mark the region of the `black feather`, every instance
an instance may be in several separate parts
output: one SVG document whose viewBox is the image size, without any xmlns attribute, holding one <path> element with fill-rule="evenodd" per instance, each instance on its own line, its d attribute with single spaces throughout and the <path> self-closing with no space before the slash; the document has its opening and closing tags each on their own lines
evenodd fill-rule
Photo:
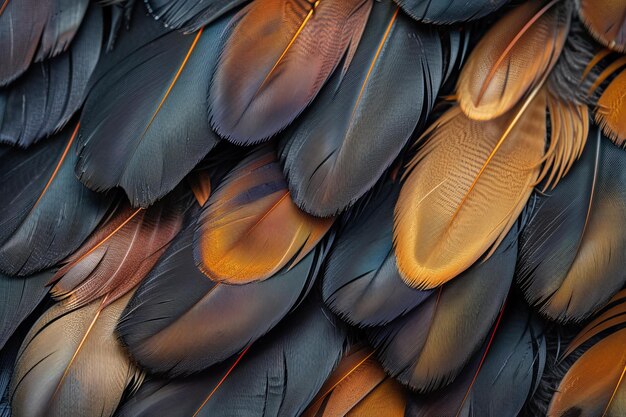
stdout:
<svg viewBox="0 0 626 417">
<path fill-rule="evenodd" d="M 551 191 L 544 195 L 538 196 L 537 207 L 520 236 L 520 251 L 517 272 L 517 279 L 529 303 L 539 307 L 542 313 L 561 321 L 580 321 L 602 305 L 623 286 L 626 279 L 624 264 L 626 260 L 626 230 L 619 226 L 626 217 L 626 153 L 601 136 L 598 128 L 592 128 L 583 156 L 574 165 L 566 177 Z"/>
<path fill-rule="evenodd" d="M 503 6 L 508 0 L 394 0 L 407 13 L 414 19 L 428 23 L 441 24 L 447 24 L 468 21 L 483 17 Z"/>
<path fill-rule="evenodd" d="M 9 86 L 0 90 L 0 142 L 26 147 L 45 137 L 54 133 L 62 128 L 82 104 L 86 92 L 87 84 L 99 58 L 103 34 L 102 14 L 100 6 L 92 6 L 85 19 L 69 50 L 53 58 L 31 66 L 21 77 Z"/>
<path fill-rule="evenodd" d="M 372 187 L 401 151 L 422 118 L 426 117 L 434 102 L 444 75 L 444 56 L 441 39 L 436 32 L 425 26 L 418 26 L 402 13 L 397 13 L 397 6 L 390 0 L 374 3 L 364 34 L 346 72 L 340 65 L 319 95 L 291 129 L 285 133 L 280 153 L 292 197 L 298 206 L 309 213 L 320 216 L 334 215 L 353 203 Z"/>
<path fill-rule="evenodd" d="M 211 23 L 223 15 L 236 8 L 248 2 L 250 0 L 144 0 L 149 12 L 154 18 L 163 22 L 166 27 L 182 30 L 187 33 L 194 32 Z"/>
<path fill-rule="evenodd" d="M 176 239 L 154 269 L 143 282 L 129 303 L 118 325 L 118 333 L 134 358 L 150 371 L 175 375 L 188 374 L 200 371 L 224 360 L 258 339 L 272 328 L 303 299 L 315 281 L 325 250 L 322 246 L 312 252 L 294 267 L 267 280 L 244 285 L 216 284 L 196 268 L 193 258 L 193 236 L 195 224 L 190 224 Z"/>
<path fill-rule="evenodd" d="M 72 129 L 66 128 L 64 131 L 39 144 L 33 146 L 27 150 L 0 146 L 0 194 L 5 199 L 4 204 L 0 205 L 0 270 L 10 275 L 28 275 L 56 264 L 75 250 L 96 227 L 112 203 L 112 196 L 99 195 L 86 188 L 76 179 L 73 168 L 76 158 Z"/>
<path fill-rule="evenodd" d="M 236 358 L 196 376 L 171 380 L 153 379 L 145 383 L 134 397 L 129 400 L 120 410 L 119 417 L 134 417 L 164 415 L 170 417 L 209 416 L 213 417 L 228 416 L 279 416 L 290 417 L 300 415 L 315 395 L 341 358 L 346 342 L 346 336 L 341 327 L 331 319 L 318 302 L 309 298 L 282 323 Z"/>
<path fill-rule="evenodd" d="M 113 51 L 102 56 L 90 83 L 91 87 L 81 118 L 78 161 L 76 165 L 76 173 L 84 184 L 98 192 L 119 186 L 125 190 L 134 206 L 147 207 L 173 189 L 183 178 L 211 149 L 217 143 L 217 137 L 211 130 L 208 122 L 206 96 L 214 64 L 217 60 L 219 39 L 226 24 L 225 19 L 209 27 L 201 34 L 187 36 L 167 30 L 148 16 L 138 3 L 135 7 L 130 30 L 121 32 Z"/>
</svg>

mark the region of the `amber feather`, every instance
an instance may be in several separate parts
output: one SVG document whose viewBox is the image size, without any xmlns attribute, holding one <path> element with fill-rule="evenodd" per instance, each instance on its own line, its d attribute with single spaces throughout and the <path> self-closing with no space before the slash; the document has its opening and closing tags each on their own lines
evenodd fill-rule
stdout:
<svg viewBox="0 0 626 417">
<path fill-rule="evenodd" d="M 580 0 L 579 15 L 591 34 L 601 43 L 610 48 L 620 52 L 626 52 L 626 3 L 621 0 Z"/>
</svg>

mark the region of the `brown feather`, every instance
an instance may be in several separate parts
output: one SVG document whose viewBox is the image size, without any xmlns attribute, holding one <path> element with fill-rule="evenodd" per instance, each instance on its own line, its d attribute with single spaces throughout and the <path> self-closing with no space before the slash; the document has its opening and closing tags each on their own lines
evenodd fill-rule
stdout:
<svg viewBox="0 0 626 417">
<path fill-rule="evenodd" d="M 626 52 L 626 3 L 622 0 L 579 0 L 579 15 L 591 34 L 602 44 L 614 50 L 621 52 Z"/>
<path fill-rule="evenodd" d="M 204 205 L 210 196 L 211 192 L 211 181 L 209 173 L 205 170 L 201 170 L 196 172 L 192 172 L 188 177 L 188 181 L 193 193 L 196 200 L 200 206 Z"/>
<path fill-rule="evenodd" d="M 316 218 L 300 210 L 292 200 L 279 163 L 272 147 L 263 147 L 250 155 L 232 171 L 209 199 L 202 214 L 194 240 L 196 261 L 200 269 L 213 280 L 239 284 L 269 278 L 284 267 L 291 267 L 312 250 L 333 224 L 333 218 Z"/>
<path fill-rule="evenodd" d="M 219 134 L 238 144 L 252 144 L 269 137 L 286 127 L 312 100 L 336 67 L 347 50 L 346 67 L 353 55 L 362 33 L 372 5 L 372 0 L 256 0 L 238 14 L 234 19 L 213 79 L 210 95 L 212 123 Z"/>
<path fill-rule="evenodd" d="M 460 75 L 457 91 L 458 100 L 461 108 L 466 115 L 477 120 L 489 120 L 500 116 L 512 109 L 531 89 L 540 83 L 555 64 L 563 48 L 569 28 L 570 18 L 569 8 L 564 5 L 557 5 L 555 0 L 544 5 L 539 1 L 531 1 L 521 5 L 503 17 L 487 32 L 472 52 Z"/>
<path fill-rule="evenodd" d="M 494 249 L 508 231 L 524 206 L 539 175 L 539 165 L 544 153 L 546 130 L 545 117 L 546 99 L 543 91 L 536 89 L 523 105 L 501 117 L 487 122 L 477 122 L 465 116 L 458 106 L 445 113 L 425 134 L 429 139 L 409 165 L 410 170 L 405 179 L 395 211 L 394 239 L 399 270 L 409 285 L 419 288 L 434 288 L 452 279 L 475 262 L 490 248 Z"/>
<path fill-rule="evenodd" d="M 622 71 L 616 78 L 614 78 L 602 94 L 598 102 L 598 108 L 595 114 L 595 120 L 601 126 L 604 133 L 618 146 L 624 146 L 626 143 L 626 113 L 624 103 L 626 96 L 626 71 Z"/>
</svg>

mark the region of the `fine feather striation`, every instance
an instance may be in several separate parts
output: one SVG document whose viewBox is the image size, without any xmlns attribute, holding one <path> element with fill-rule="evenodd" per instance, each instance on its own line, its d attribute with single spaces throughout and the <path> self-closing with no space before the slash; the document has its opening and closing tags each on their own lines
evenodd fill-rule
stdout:
<svg viewBox="0 0 626 417">
<path fill-rule="evenodd" d="M 186 33 L 194 32 L 210 24 L 222 16 L 248 2 L 250 0 L 145 0 L 146 7 L 151 15 L 157 20 L 163 21 L 164 27 L 182 30 Z"/>
<path fill-rule="evenodd" d="M 414 19 L 425 23 L 446 24 L 469 21 L 481 18 L 497 10 L 510 0 L 473 0 L 469 1 L 465 0 L 394 0 L 404 11 Z"/>
<path fill-rule="evenodd" d="M 98 61 L 103 34 L 102 13 L 100 7 L 92 6 L 85 17 L 85 21 L 78 32 L 69 50 L 55 57 L 33 65 L 17 80 L 6 87 L 0 90 L 0 142 L 23 147 L 27 147 L 41 139 L 57 132 L 66 124 L 82 104 L 86 93 L 88 80 Z"/>
<path fill-rule="evenodd" d="M 626 5 L 622 2 L 618 0 L 578 0 L 579 16 L 587 28 L 594 38 L 604 45 L 612 49 L 622 53 L 626 52 Z"/>
<path fill-rule="evenodd" d="M 0 270 L 9 275 L 28 275 L 54 265 L 74 251 L 89 235 L 97 226 L 114 200 L 113 195 L 100 195 L 84 187 L 74 176 L 73 167 L 76 157 L 75 150 L 76 128 L 68 128 L 43 143 L 37 144 L 27 150 L 5 147 L 0 148 L 0 195 L 5 196 L 5 204 L 0 207 Z"/>
<path fill-rule="evenodd" d="M 216 144 L 218 138 L 210 129 L 206 115 L 206 95 L 213 66 L 217 59 L 219 39 L 226 24 L 226 18 L 195 34 L 186 36 L 174 31 L 169 31 L 145 14 L 141 4 L 136 4 L 130 29 L 121 33 L 112 52 L 103 55 L 90 82 L 90 89 L 81 118 L 76 174 L 85 185 L 94 190 L 101 191 L 120 186 L 125 190 L 133 206 L 147 207 L 170 192 Z"/>
<path fill-rule="evenodd" d="M 239 352 L 269 331 L 289 312 L 297 306 L 306 295 L 315 281 L 326 250 L 322 247 L 312 252 L 291 269 L 280 272 L 269 280 L 242 285 L 229 285 L 212 281 L 196 268 L 193 258 L 193 235 L 195 226 L 193 222 L 179 235 L 161 258 L 155 268 L 142 283 L 124 312 L 118 325 L 117 332 L 135 360 L 151 371 L 175 376 L 194 373 L 220 362 Z"/>
<path fill-rule="evenodd" d="M 165 380 L 156 378 L 147 381 L 135 395 L 119 411 L 119 417 L 138 417 L 160 415 L 175 417 L 213 417 L 262 416 L 289 417 L 301 414 L 314 397 L 341 358 L 346 342 L 344 330 L 322 308 L 321 304 L 310 297 L 278 326 L 264 337 L 224 364 L 214 367 L 203 373 L 191 377 Z"/>
<path fill-rule="evenodd" d="M 221 136 L 236 144 L 249 145 L 263 141 L 282 130 L 298 116 L 315 97 L 345 55 L 344 69 L 349 64 L 363 32 L 373 1 L 369 0 L 327 0 L 314 2 L 306 0 L 256 0 L 237 14 L 230 24 L 223 42 L 221 55 L 213 77 L 209 95 L 209 107 L 211 124 Z"/>
<path fill-rule="evenodd" d="M 362 38 L 351 61 L 345 70 L 336 71 L 311 105 L 284 134 L 280 154 L 293 199 L 304 210 L 316 216 L 334 215 L 352 204 L 372 187 L 402 150 L 421 120 L 425 120 L 433 105 L 444 76 L 444 45 L 438 34 L 429 27 L 417 25 L 390 0 L 385 0 L 374 4 Z M 458 45 L 450 45 L 450 54 L 459 50 Z M 449 56 L 448 60 L 455 61 L 457 56 Z M 459 43 L 459 37 L 449 41 Z"/>
</svg>

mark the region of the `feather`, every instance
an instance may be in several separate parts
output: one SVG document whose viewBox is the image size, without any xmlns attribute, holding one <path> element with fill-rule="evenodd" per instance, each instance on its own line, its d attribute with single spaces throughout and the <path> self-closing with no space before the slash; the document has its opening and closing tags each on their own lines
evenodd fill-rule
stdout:
<svg viewBox="0 0 626 417">
<path fill-rule="evenodd" d="M 10 393 L 9 389 L 13 372 L 14 365 L 17 357 L 22 340 L 26 334 L 19 334 L 21 333 L 26 333 L 21 331 L 12 337 L 0 351 L 0 417 L 11 417 Z"/>
<path fill-rule="evenodd" d="M 346 228 L 341 232 L 331 250 L 323 272 L 322 291 L 324 300 L 331 310 L 352 325 L 364 326 L 383 325 L 409 312 L 432 295 L 432 291 L 422 291 L 411 288 L 402 279 L 397 269 L 396 259 L 392 245 L 393 231 L 393 212 L 399 192 L 399 185 L 387 182 L 379 193 L 371 200 L 357 217 L 349 221 Z"/>
<path fill-rule="evenodd" d="M 346 71 L 336 71 L 310 107 L 284 135 L 281 156 L 293 199 L 303 210 L 318 216 L 334 215 L 353 203 L 372 187 L 401 151 L 421 119 L 425 119 L 433 104 L 443 77 L 443 46 L 438 34 L 430 28 L 416 25 L 390 0 L 375 3 L 363 36 L 352 60 Z"/>
<path fill-rule="evenodd" d="M 307 417 L 403 417 L 406 403 L 406 392 L 397 382 L 387 376 L 381 366 L 373 357 L 374 352 L 367 348 L 354 349 L 343 357 L 338 366 L 321 388 L 319 392 L 302 416 Z"/>
<path fill-rule="evenodd" d="M 227 20 L 218 22 L 205 30 L 189 36 L 165 30 L 161 25 L 142 13 L 141 4 L 136 4 L 131 29 L 121 33 L 112 52 L 102 56 L 90 83 L 91 88 L 82 114 L 76 173 L 84 184 L 93 190 L 100 191 L 119 186 L 125 190 L 133 206 L 147 207 L 171 191 L 216 144 L 217 137 L 210 129 L 206 114 L 206 95 L 213 66 L 218 54 L 217 43 Z"/>
<path fill-rule="evenodd" d="M 626 234 L 622 227 L 616 227 L 626 217 L 626 155 L 606 139 L 601 138 L 598 129 L 593 129 L 588 144 L 581 158 L 556 188 L 547 195 L 538 197 L 537 206 L 521 235 L 517 279 L 529 303 L 538 307 L 543 314 L 560 321 L 581 320 L 603 304 L 618 290 L 623 286 L 626 279 L 623 269 L 626 246 Z"/>
<path fill-rule="evenodd" d="M 310 299 L 271 332 L 236 357 L 224 364 L 192 377 L 166 380 L 153 379 L 144 384 L 135 396 L 128 401 L 119 412 L 119 417 L 137 417 L 161 415 L 176 417 L 266 416 L 289 417 L 300 415 L 313 398 L 340 359 L 346 339 L 342 328 L 328 317 L 319 304 Z"/>
<path fill-rule="evenodd" d="M 204 206 L 211 194 L 211 180 L 210 176 L 208 172 L 204 170 L 199 170 L 189 174 L 187 178 L 191 189 L 193 193 L 196 200 L 200 206 Z"/>
<path fill-rule="evenodd" d="M 501 322 L 495 324 L 489 339 L 453 384 L 444 390 L 427 395 L 416 395 L 409 399 L 406 416 L 415 417 L 439 416 L 444 417 L 469 417 L 473 416 L 488 417 L 517 416 L 526 402 L 534 394 L 544 369 L 546 358 L 546 343 L 540 323 L 530 315 L 527 309 L 521 305 L 507 310 Z"/>
<path fill-rule="evenodd" d="M 618 146 L 622 147 L 626 145 L 626 126 L 623 102 L 626 95 L 626 71 L 621 71 L 610 83 L 598 100 L 598 107 L 595 114 L 595 121 L 601 126 L 603 133 L 607 136 Z"/>
<path fill-rule="evenodd" d="M 463 112 L 471 118 L 477 120 L 489 120 L 499 117 L 513 108 L 534 87 L 541 84 L 558 59 L 565 43 L 570 24 L 571 14 L 566 2 L 557 5 L 558 0 L 553 0 L 542 7 L 542 1 L 534 0 L 523 4 L 504 16 L 486 33 L 470 55 L 460 74 L 457 90 L 458 101 Z"/>
<path fill-rule="evenodd" d="M 420 392 L 427 392 L 449 384 L 461 371 L 473 355 L 482 345 L 504 304 L 512 282 L 517 252 L 517 229 L 515 226 L 491 258 L 479 261 L 472 267 L 455 279 L 441 287 L 409 313 L 384 326 L 368 330 L 368 337 L 377 349 L 377 354 L 386 370 L 401 382 Z"/>
<path fill-rule="evenodd" d="M 141 379 L 140 373 L 126 355 L 113 333 L 116 322 L 130 294 L 104 308 L 104 299 L 73 311 L 60 304 L 55 305 L 44 314 L 30 331 L 21 347 L 11 387 L 11 401 L 15 417 L 65 416 L 69 414 L 85 416 L 111 416 L 116 408 L 126 387 Z"/>
<path fill-rule="evenodd" d="M 96 227 L 111 204 L 112 195 L 106 196 L 96 194 L 84 187 L 74 176 L 73 165 L 76 158 L 73 142 L 75 141 L 76 130 L 66 129 L 43 143 L 38 144 L 26 150 L 4 147 L 0 148 L 0 194 L 6 198 L 6 204 L 0 206 L 0 270 L 10 275 L 28 275 L 56 264 L 76 249 Z"/>
<path fill-rule="evenodd" d="M 165 27 L 183 30 L 186 33 L 194 32 L 209 24 L 230 11 L 248 2 L 250 0 L 146 0 L 145 3 L 149 12 L 156 20 L 160 20 L 164 23 Z"/>
<path fill-rule="evenodd" d="M 207 202 L 198 221 L 198 226 L 194 239 L 194 254 L 198 267 L 212 280 L 236 284 L 242 284 L 269 278 L 285 267 L 290 268 L 310 252 L 324 236 L 333 222 L 332 218 L 326 219 L 316 218 L 301 211 L 292 201 L 273 147 L 265 146 L 254 151 L 242 161 L 230 172 Z"/>
<path fill-rule="evenodd" d="M 429 139 L 409 165 L 410 173 L 406 176 L 395 211 L 395 248 L 399 270 L 409 285 L 419 288 L 434 288 L 448 281 L 470 266 L 491 247 L 491 253 L 507 232 L 524 207 L 539 173 L 539 165 L 544 151 L 546 131 L 545 116 L 545 96 L 540 90 L 534 98 L 531 94 L 520 107 L 501 117 L 488 122 L 479 122 L 469 119 L 457 106 L 445 113 L 425 134 Z"/>
<path fill-rule="evenodd" d="M 443 24 L 447 24 L 478 19 L 497 10 L 510 0 L 403 0 L 394 0 L 403 10 L 415 20 L 422 21 L 426 23 Z"/>
<path fill-rule="evenodd" d="M 365 26 L 372 4 L 372 0 L 325 0 L 321 1 L 295 0 L 255 0 L 238 14 L 230 24 L 219 61 L 212 82 L 209 97 L 209 108 L 212 125 L 220 135 L 237 144 L 251 144 L 259 142 L 277 133 L 295 119 L 313 99 L 341 60 L 342 56 L 346 55 L 344 69 L 350 62 Z"/>
<path fill-rule="evenodd" d="M 0 322 L 2 327 L 0 329 L 0 350 L 18 327 L 33 311 L 41 302 L 48 292 L 47 283 L 54 273 L 54 271 L 46 271 L 27 277 L 15 278 L 0 274 Z M 0 393 L 4 392 L 0 389 Z"/>
<path fill-rule="evenodd" d="M 67 49 L 78 29 L 89 5 L 89 0 L 51 0 L 42 2 L 38 0 L 22 0 L 18 1 L 4 0 L 0 5 L 0 55 L 3 59 L 0 69 L 0 87 L 14 80 L 27 69 L 32 62 L 37 62 L 56 56 Z"/>
<path fill-rule="evenodd" d="M 82 104 L 86 90 L 88 80 L 98 61 L 103 33 L 101 8 L 93 6 L 85 18 L 85 23 L 79 31 L 69 50 L 54 58 L 32 66 L 15 82 L 0 91 L 0 142 L 26 147 L 60 130 L 69 120 Z"/>
<path fill-rule="evenodd" d="M 578 0 L 579 16 L 589 31 L 600 43 L 612 49 L 623 53 L 626 52 L 626 6 L 622 1 L 616 0 Z"/>
<path fill-rule="evenodd" d="M 51 280 L 54 284 L 50 292 L 55 299 L 63 300 L 62 304 L 74 308 L 80 307 L 92 302 L 96 299 L 107 295 L 104 306 L 108 305 L 124 295 L 142 281 L 158 260 L 182 226 L 184 212 L 189 205 L 186 198 L 175 194 L 147 210 L 133 209 L 126 205 L 121 205 L 106 223 L 101 226 L 81 247 L 67 259 Z"/>
<path fill-rule="evenodd" d="M 576 415 L 581 417 L 602 415 L 609 417 L 622 415 L 626 409 L 626 399 L 622 383 L 626 367 L 626 355 L 623 348 L 626 343 L 626 335 L 624 313 L 626 305 L 626 291 L 622 290 L 612 298 L 608 306 L 595 317 L 571 342 L 561 359 L 565 359 L 575 356 L 574 352 L 584 352 L 572 365 L 562 380 L 552 400 L 547 415 L 551 417 L 555 416 Z"/>
<path fill-rule="evenodd" d="M 243 285 L 230 285 L 216 283 L 210 280 L 196 268 L 193 259 L 193 242 L 194 224 L 190 224 L 176 239 L 138 289 L 119 322 L 118 333 L 134 359 L 153 372 L 175 375 L 194 373 L 222 361 L 239 352 L 271 329 L 305 297 L 315 280 L 325 251 L 321 248 L 311 253 L 290 270 L 278 274 L 269 280 Z"/>
</svg>

